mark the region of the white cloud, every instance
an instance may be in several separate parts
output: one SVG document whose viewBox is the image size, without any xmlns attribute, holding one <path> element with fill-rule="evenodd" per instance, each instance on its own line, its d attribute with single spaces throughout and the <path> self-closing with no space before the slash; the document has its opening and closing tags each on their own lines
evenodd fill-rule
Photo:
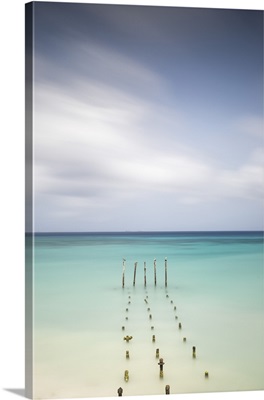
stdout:
<svg viewBox="0 0 264 400">
<path fill-rule="evenodd" d="M 74 93 L 47 86 L 38 86 L 36 93 L 36 114 L 35 133 L 36 191 L 66 196 L 83 197 L 107 196 L 112 191 L 117 197 L 130 195 L 135 196 L 138 191 L 163 191 L 178 194 L 178 198 L 189 203 L 212 198 L 216 196 L 240 196 L 259 197 L 261 193 L 263 173 L 259 152 L 255 154 L 254 159 L 234 170 L 225 169 L 221 170 L 210 161 L 204 159 L 202 151 L 190 149 L 184 145 L 184 133 L 181 140 L 176 139 L 171 147 L 171 136 L 163 132 L 155 132 L 156 146 L 151 144 L 152 130 L 142 133 L 141 124 L 147 125 L 151 109 L 156 121 L 163 118 L 158 106 L 106 86 L 91 84 L 87 81 L 80 90 L 79 86 Z M 167 113 L 166 117 L 173 120 L 174 116 Z M 82 95 L 88 91 L 90 94 L 89 98 Z M 105 92 L 105 99 L 101 94 Z"/>
<path fill-rule="evenodd" d="M 239 168 L 233 171 L 228 170 L 222 171 L 219 174 L 218 180 L 219 186 L 223 192 L 223 195 L 229 197 L 234 196 L 238 198 L 242 198 L 257 199 L 263 202 L 264 196 L 264 179 L 263 150 L 257 149 L 251 156 L 249 160 L 243 165 Z M 262 153 L 262 158 L 260 157 L 260 153 Z"/>
<path fill-rule="evenodd" d="M 235 168 L 208 157 L 204 152 L 202 144 L 198 147 L 190 141 L 190 137 L 199 136 L 189 110 L 179 110 L 174 107 L 168 108 L 151 96 L 157 89 L 168 90 L 162 79 L 145 68 L 120 55 L 110 53 L 104 49 L 84 47 L 84 60 L 102 64 L 106 58 L 107 62 L 97 74 L 101 76 L 107 66 L 108 76 L 105 80 L 75 77 L 66 85 L 63 77 L 63 82 L 41 81 L 35 85 L 35 115 L 34 130 L 35 160 L 36 224 L 44 226 L 49 219 L 58 224 L 64 223 L 64 219 L 79 221 L 109 218 L 110 212 L 118 213 L 118 208 L 126 202 L 148 206 L 146 199 L 167 197 L 173 199 L 170 204 L 183 204 L 190 207 L 203 203 L 215 202 L 219 199 L 240 199 L 263 200 L 263 154 L 259 148 L 249 149 L 248 158 L 239 163 Z M 245 119 L 235 123 L 238 130 L 258 136 L 261 122 L 257 117 Z M 136 90 L 128 90 L 125 84 L 127 76 L 131 78 L 130 83 L 136 82 Z M 109 84 L 110 80 L 117 80 L 119 74 L 122 84 Z M 207 135 L 203 140 L 215 140 Z M 48 70 L 56 67 L 46 64 Z"/>
</svg>

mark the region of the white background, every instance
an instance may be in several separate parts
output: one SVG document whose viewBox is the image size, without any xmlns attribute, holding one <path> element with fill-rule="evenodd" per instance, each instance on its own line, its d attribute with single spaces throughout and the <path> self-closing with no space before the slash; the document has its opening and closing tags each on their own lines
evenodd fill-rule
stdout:
<svg viewBox="0 0 264 400">
<path fill-rule="evenodd" d="M 7 0 L 1 3 L 0 17 L 1 41 L 0 53 L 1 59 L 0 65 L 1 115 L 0 123 L 1 127 L 0 156 L 0 236 L 0 270 L 1 274 L 0 281 L 0 399 L 18 399 L 23 396 L 24 380 L 24 0 Z M 114 1 L 106 0 L 98 1 L 94 0 L 93 3 L 137 4 L 204 7 L 260 9 L 264 9 L 263 0 L 214 0 L 204 1 L 200 0 L 148 1 Z M 256 392 L 225 393 L 184 395 L 170 396 L 173 400 L 200 400 L 256 400 L 264 398 L 264 391 Z"/>
</svg>

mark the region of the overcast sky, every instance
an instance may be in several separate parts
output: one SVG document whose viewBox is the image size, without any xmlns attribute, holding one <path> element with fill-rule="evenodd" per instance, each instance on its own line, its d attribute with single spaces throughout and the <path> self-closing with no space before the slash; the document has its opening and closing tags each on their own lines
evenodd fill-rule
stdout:
<svg viewBox="0 0 264 400">
<path fill-rule="evenodd" d="M 35 231 L 217 230 L 263 230 L 263 11 L 255 11 L 127 6 L 93 5 L 70 3 L 35 3 L 34 68 L 34 205 Z"/>
</svg>

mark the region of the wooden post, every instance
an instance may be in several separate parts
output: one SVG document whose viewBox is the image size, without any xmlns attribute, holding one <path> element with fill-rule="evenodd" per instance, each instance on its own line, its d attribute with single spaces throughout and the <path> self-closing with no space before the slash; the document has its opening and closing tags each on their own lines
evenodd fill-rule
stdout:
<svg viewBox="0 0 264 400">
<path fill-rule="evenodd" d="M 127 370 L 126 369 L 124 375 L 124 379 L 127 383 L 129 379 L 129 371 Z"/>
<path fill-rule="evenodd" d="M 146 262 L 144 262 L 144 286 L 146 286 Z"/>
<path fill-rule="evenodd" d="M 163 362 L 163 358 L 160 358 L 158 365 L 160 366 L 160 377 L 163 377 L 163 365 L 166 363 Z"/>
<path fill-rule="evenodd" d="M 122 387 L 119 387 L 117 391 L 119 397 L 121 397 L 123 392 L 123 391 Z"/>
<path fill-rule="evenodd" d="M 135 261 L 134 268 L 134 275 L 133 282 L 133 286 L 135 286 L 136 276 L 136 275 L 137 261 L 136 263 Z"/>
<path fill-rule="evenodd" d="M 156 259 L 154 259 L 154 284 L 156 287 Z"/>
<path fill-rule="evenodd" d="M 167 287 L 167 258 L 165 258 L 165 287 Z"/>
<path fill-rule="evenodd" d="M 166 395 L 170 394 L 170 385 L 166 385 L 165 388 L 165 393 Z"/>
<path fill-rule="evenodd" d="M 123 258 L 123 263 L 122 278 L 122 288 L 124 288 L 125 284 L 125 264 L 126 260 Z"/>
</svg>

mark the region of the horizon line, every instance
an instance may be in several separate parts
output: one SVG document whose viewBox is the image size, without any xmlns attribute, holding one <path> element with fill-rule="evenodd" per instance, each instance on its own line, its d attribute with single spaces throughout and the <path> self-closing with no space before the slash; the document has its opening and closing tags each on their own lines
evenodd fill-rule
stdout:
<svg viewBox="0 0 264 400">
<path fill-rule="evenodd" d="M 230 229 L 226 230 L 222 229 L 220 230 L 115 230 L 93 231 L 41 231 L 27 232 L 26 230 L 25 234 L 65 234 L 74 233 L 78 234 L 97 233 L 201 233 L 234 232 L 263 232 L 263 229 L 236 229 L 232 230 Z"/>
</svg>

